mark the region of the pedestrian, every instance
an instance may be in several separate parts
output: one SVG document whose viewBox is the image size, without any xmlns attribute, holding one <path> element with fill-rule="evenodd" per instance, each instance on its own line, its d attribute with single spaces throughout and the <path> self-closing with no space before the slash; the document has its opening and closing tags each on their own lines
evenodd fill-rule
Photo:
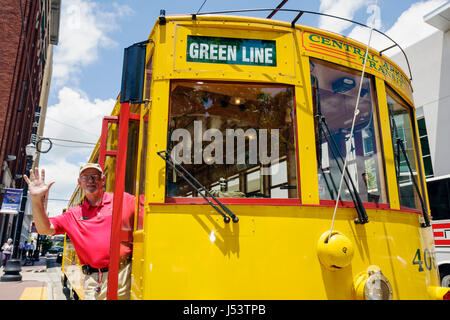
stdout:
<svg viewBox="0 0 450 320">
<path fill-rule="evenodd" d="M 28 247 L 28 250 L 27 255 L 29 259 L 33 259 L 33 255 L 35 248 L 34 243 L 32 240 Z"/>
<path fill-rule="evenodd" d="M 29 246 L 28 242 L 29 241 L 25 240 L 23 250 L 21 253 L 21 258 L 22 260 L 25 259 Z"/>
<path fill-rule="evenodd" d="M 13 245 L 12 243 L 13 241 L 10 237 L 3 245 L 1 249 L 2 249 L 2 266 L 5 267 L 7 262 L 10 258 L 13 252 Z"/>
<path fill-rule="evenodd" d="M 22 254 L 24 250 L 24 242 L 22 241 L 20 241 L 19 245 L 18 258 L 21 258 Z"/>
<path fill-rule="evenodd" d="M 108 272 L 110 256 L 110 249 L 112 218 L 113 194 L 106 192 L 104 188 L 106 178 L 100 165 L 93 163 L 86 163 L 80 167 L 78 180 L 78 184 L 85 196 L 82 204 L 71 208 L 58 216 L 49 218 L 44 209 L 43 201 L 54 181 L 45 184 L 45 172 L 43 168 L 39 174 L 39 169 L 30 170 L 30 178 L 23 176 L 29 187 L 32 206 L 32 213 L 38 233 L 42 235 L 53 235 L 67 233 L 73 244 L 80 262 L 84 275 L 84 300 L 106 299 Z M 131 286 L 131 263 L 132 243 L 121 242 L 120 253 L 120 260 L 117 296 L 119 300 L 129 299 Z M 135 197 L 125 192 L 123 196 L 122 219 L 122 227 L 132 233 L 133 228 L 135 204 Z"/>
</svg>

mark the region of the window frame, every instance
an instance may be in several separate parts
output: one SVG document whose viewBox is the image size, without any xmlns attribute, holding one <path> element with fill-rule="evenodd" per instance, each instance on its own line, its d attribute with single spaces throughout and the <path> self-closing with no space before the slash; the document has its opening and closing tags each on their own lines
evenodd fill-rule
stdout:
<svg viewBox="0 0 450 320">
<path fill-rule="evenodd" d="M 378 141 L 380 145 L 378 152 L 380 153 L 378 161 L 381 163 L 382 170 L 379 171 L 380 179 L 380 186 L 383 182 L 383 186 L 386 199 L 386 203 L 366 202 L 362 202 L 365 209 L 390 209 L 389 188 L 387 180 L 386 163 L 386 158 L 384 152 L 384 146 L 385 142 L 383 141 L 382 134 L 383 129 L 381 125 L 380 116 L 380 106 L 376 81 L 376 76 L 367 73 L 363 75 L 369 79 L 372 93 L 372 104 L 375 108 L 373 115 L 376 120 L 375 124 L 377 127 L 379 137 Z M 328 67 L 353 74 L 361 77 L 361 71 L 352 68 L 337 64 L 327 60 L 323 60 L 319 58 L 309 57 L 309 62 L 319 61 L 319 62 Z M 324 207 L 334 207 L 336 204 L 336 200 L 322 199 L 319 198 L 319 206 Z M 339 208 L 355 208 L 353 201 L 345 200 L 341 200 L 337 202 Z M 313 87 L 311 84 L 311 103 L 314 104 L 314 96 Z M 316 131 L 316 122 L 313 127 Z M 309 74 L 311 74 L 311 70 L 309 70 Z M 317 171 L 319 174 L 319 170 L 317 167 Z M 316 157 L 315 161 L 317 161 Z"/>
<path fill-rule="evenodd" d="M 409 121 L 411 129 L 411 133 L 413 148 L 414 153 L 417 176 L 417 183 L 419 187 L 419 193 L 423 200 L 425 206 L 427 207 L 427 202 L 428 202 L 424 186 L 425 173 L 424 173 L 421 158 L 422 160 L 422 156 L 418 140 L 420 140 L 418 132 L 417 121 L 415 117 L 415 108 L 410 105 L 396 90 L 387 83 L 385 83 L 386 93 L 386 107 L 388 110 L 387 97 L 389 96 L 402 106 L 408 111 L 409 117 Z M 422 208 L 412 208 L 401 205 L 399 183 L 396 175 L 395 177 L 396 192 L 398 197 L 400 211 L 422 214 Z M 389 125 L 388 130 L 390 130 L 392 147 L 394 152 L 394 158 L 395 156 L 395 147 L 392 135 L 392 131 L 390 119 L 390 115 L 388 115 L 389 119 Z M 428 208 L 425 208 L 427 212 L 429 212 Z M 395 159 L 394 162 L 394 167 L 395 165 Z"/>
</svg>

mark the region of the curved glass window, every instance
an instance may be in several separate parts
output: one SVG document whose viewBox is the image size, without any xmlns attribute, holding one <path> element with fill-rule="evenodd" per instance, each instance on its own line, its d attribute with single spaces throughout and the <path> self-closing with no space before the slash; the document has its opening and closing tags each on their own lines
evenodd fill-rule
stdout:
<svg viewBox="0 0 450 320">
<path fill-rule="evenodd" d="M 421 209 L 420 198 L 415 183 L 418 187 L 417 169 L 414 145 L 414 138 L 411 121 L 410 109 L 405 102 L 392 91 L 393 90 L 387 89 L 387 100 L 390 122 L 392 140 L 394 152 L 394 160 L 396 171 L 400 205 L 407 208 Z"/>
<path fill-rule="evenodd" d="M 298 198 L 297 181 L 297 168 L 295 134 L 294 93 L 293 87 L 282 85 L 271 85 L 190 81 L 176 81 L 171 84 L 169 130 L 168 141 L 171 157 L 199 181 L 216 197 L 249 198 Z M 166 194 L 169 197 L 201 197 L 198 193 L 181 177 L 168 166 Z"/>
<path fill-rule="evenodd" d="M 368 76 L 364 77 L 359 103 L 359 113 L 356 118 L 353 137 L 350 134 L 361 76 L 352 70 L 315 59 L 311 59 L 311 81 L 312 85 L 316 135 L 316 143 L 319 186 L 319 195 L 321 200 L 336 200 L 345 158 L 347 156 L 347 170 L 341 193 L 341 200 L 352 201 L 352 195 L 350 190 L 356 190 L 363 202 L 387 203 L 385 176 L 381 143 L 376 105 L 374 97 L 373 80 Z"/>
</svg>

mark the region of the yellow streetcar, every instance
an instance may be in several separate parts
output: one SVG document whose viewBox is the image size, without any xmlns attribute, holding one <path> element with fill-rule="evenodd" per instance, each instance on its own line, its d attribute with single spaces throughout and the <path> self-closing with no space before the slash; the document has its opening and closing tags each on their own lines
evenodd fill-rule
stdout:
<svg viewBox="0 0 450 320">
<path fill-rule="evenodd" d="M 102 135 L 90 159 L 101 164 L 107 177 L 106 190 L 115 194 L 114 202 L 108 299 L 116 299 L 120 243 L 133 245 L 131 299 L 449 299 L 448 288 L 441 288 L 435 262 L 433 238 L 410 79 L 394 62 L 367 45 L 337 34 L 297 24 L 302 14 L 313 12 L 290 10 L 296 18 L 288 23 L 270 19 L 279 8 L 265 19 L 234 15 L 230 12 L 159 17 L 147 40 L 125 49 L 121 94 L 111 115 L 104 118 Z M 130 231 L 120 225 L 123 191 L 136 195 L 135 227 Z M 76 279 L 77 259 L 66 250 L 63 266 L 65 279 L 80 296 L 82 284 Z M 74 205 L 83 197 L 77 188 L 70 205 Z"/>
</svg>

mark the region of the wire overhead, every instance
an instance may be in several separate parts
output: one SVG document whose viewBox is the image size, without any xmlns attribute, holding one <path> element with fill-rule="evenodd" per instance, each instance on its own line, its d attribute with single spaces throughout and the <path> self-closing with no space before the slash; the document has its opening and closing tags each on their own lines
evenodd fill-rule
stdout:
<svg viewBox="0 0 450 320">
<path fill-rule="evenodd" d="M 365 71 L 367 60 L 370 45 L 375 22 L 375 14 L 374 19 L 370 30 L 368 42 L 366 48 L 363 67 L 361 75 L 360 83 L 353 117 L 351 130 L 349 136 L 349 140 L 352 144 L 355 124 L 357 115 L 359 114 L 359 104 L 362 86 L 364 78 Z M 338 192 L 336 199 L 334 211 L 332 221 L 330 232 L 327 239 L 330 239 L 332 235 L 338 204 L 342 189 L 342 183 L 344 179 L 345 171 L 347 164 L 348 157 L 346 153 L 343 169 L 341 175 L 340 182 Z M 376 2 L 376 7 L 378 4 L 378 0 Z"/>
<path fill-rule="evenodd" d="M 55 119 L 50 117 L 46 116 L 46 119 L 48 119 L 56 122 L 62 125 L 73 128 L 74 129 L 82 131 L 93 136 L 98 137 L 98 135 L 78 127 L 76 127 L 72 125 L 66 123 Z"/>
<path fill-rule="evenodd" d="M 204 1 L 198 10 L 197 13 L 198 14 L 203 7 L 206 2 L 208 1 L 206 0 L 204 0 Z"/>
</svg>

